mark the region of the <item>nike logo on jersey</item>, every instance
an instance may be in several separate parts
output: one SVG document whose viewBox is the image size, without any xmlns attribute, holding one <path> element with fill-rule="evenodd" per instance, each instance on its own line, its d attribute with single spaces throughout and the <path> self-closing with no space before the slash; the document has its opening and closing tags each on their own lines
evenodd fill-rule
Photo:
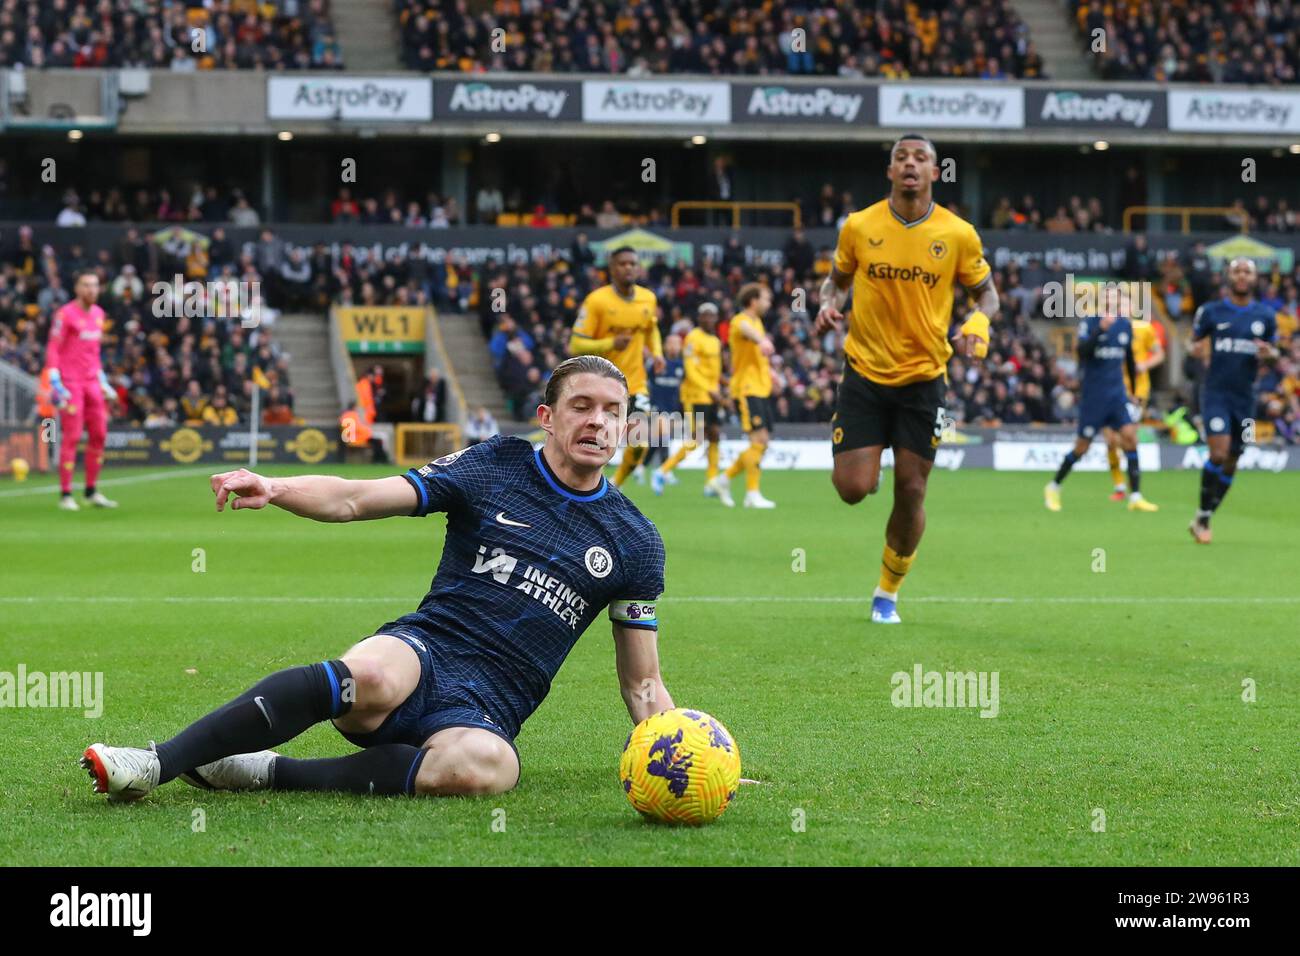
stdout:
<svg viewBox="0 0 1300 956">
<path fill-rule="evenodd" d="M 505 517 L 504 511 L 502 511 L 497 514 L 495 519 L 497 522 L 508 526 L 524 528 L 531 528 L 531 525 L 511 520 Z"/>
<path fill-rule="evenodd" d="M 1218 323 L 1216 326 L 1216 330 L 1224 330 L 1230 328 L 1230 323 Z"/>
</svg>

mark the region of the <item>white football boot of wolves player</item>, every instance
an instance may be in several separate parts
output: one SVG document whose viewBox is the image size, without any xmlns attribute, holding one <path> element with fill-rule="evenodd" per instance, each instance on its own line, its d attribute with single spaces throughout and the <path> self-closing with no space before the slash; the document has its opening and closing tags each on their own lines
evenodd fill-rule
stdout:
<svg viewBox="0 0 1300 956">
<path fill-rule="evenodd" d="M 775 508 L 777 503 L 765 498 L 758 489 L 746 493 L 743 506 L 747 508 L 768 509 Z"/>
<path fill-rule="evenodd" d="M 734 507 L 735 503 L 730 490 L 730 481 L 725 474 L 719 474 L 708 486 L 724 506 L 729 508 Z"/>
<path fill-rule="evenodd" d="M 272 762 L 280 755 L 276 752 L 267 750 L 260 752 L 234 755 L 219 759 L 179 775 L 184 782 L 199 789 L 214 790 L 251 790 L 266 789 L 270 784 Z"/>
<path fill-rule="evenodd" d="M 111 747 L 101 743 L 95 743 L 85 750 L 80 760 L 80 766 L 88 771 L 93 781 L 94 792 L 106 794 L 111 802 L 124 802 L 139 799 L 158 786 L 160 771 L 160 763 L 156 754 L 150 749 Z"/>
<path fill-rule="evenodd" d="M 70 495 L 62 495 L 60 499 L 58 506 L 60 510 L 72 511 L 75 512 L 80 510 L 80 507 L 75 499 Z"/>
<path fill-rule="evenodd" d="M 87 499 L 98 508 L 117 508 L 119 503 L 104 496 L 102 492 L 97 491 Z"/>
</svg>

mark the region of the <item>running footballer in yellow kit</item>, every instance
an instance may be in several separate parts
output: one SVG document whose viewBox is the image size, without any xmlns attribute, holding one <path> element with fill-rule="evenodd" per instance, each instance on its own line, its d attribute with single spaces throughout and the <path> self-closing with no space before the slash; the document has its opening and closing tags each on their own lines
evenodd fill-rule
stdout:
<svg viewBox="0 0 1300 956">
<path fill-rule="evenodd" d="M 720 406 L 722 402 L 722 341 L 716 334 L 719 317 L 717 305 L 707 301 L 699 306 L 696 326 L 686 335 L 683 345 L 684 377 L 679 391 L 688 437 L 683 444 L 650 478 L 656 493 L 662 493 L 663 480 L 698 446 L 697 415 L 702 421 L 706 443 L 707 466 L 704 492 L 706 496 L 717 496 L 710 484 L 718 474 L 720 431 Z"/>
<path fill-rule="evenodd" d="M 627 378 L 630 412 L 643 418 L 650 415 L 649 389 L 645 363 L 648 355 L 653 356 L 653 367 L 656 372 L 662 371 L 664 360 L 658 321 L 657 297 L 650 290 L 636 284 L 640 269 L 637 253 L 630 247 L 624 246 L 611 251 L 608 260 L 609 284 L 594 290 L 587 296 L 579 310 L 570 341 L 570 354 L 597 354 L 611 361 Z M 645 438 L 630 438 L 614 478 L 614 485 L 620 486 L 645 457 L 648 449 Z"/>
<path fill-rule="evenodd" d="M 974 226 L 932 201 L 932 184 L 939 176 L 935 147 L 922 135 L 907 134 L 894 144 L 886 174 L 892 185 L 889 197 L 850 215 L 841 228 L 832 270 L 821 287 L 817 334 L 840 327 L 850 286 L 854 297 L 845 340 L 845 369 L 832 422 L 833 484 L 843 501 L 854 505 L 877 490 L 883 449 L 891 446 L 894 456 L 894 500 L 886 531 L 880 580 L 873 594 L 871 621 L 878 623 L 900 623 L 896 605 L 899 589 L 912 564 L 925 526 L 923 497 L 945 422 L 946 365 L 953 352 L 948 336 L 957 282 L 975 298 L 976 307 L 952 339 L 968 358 L 987 355 L 990 316 L 998 311 L 998 296 Z"/>
<path fill-rule="evenodd" d="M 750 445 L 725 471 L 708 484 L 725 507 L 734 507 L 729 481 L 744 470 L 746 478 L 745 508 L 774 509 L 775 503 L 764 497 L 760 490 L 760 463 L 768 445 L 772 418 L 770 357 L 776 349 L 764 328 L 763 317 L 771 306 L 772 294 L 769 288 L 755 282 L 741 287 L 736 298 L 741 310 L 731 320 L 729 334 L 732 370 L 729 388 L 740 412 L 742 427 L 750 439 Z"/>
<path fill-rule="evenodd" d="M 1144 419 L 1150 398 L 1151 384 L 1150 371 L 1163 363 L 1165 359 L 1165 353 L 1151 319 L 1129 318 L 1132 329 L 1132 347 L 1137 373 L 1135 382 L 1130 379 L 1126 366 L 1124 370 L 1125 384 L 1137 408 L 1137 419 L 1139 423 Z M 1123 501 L 1128 499 L 1128 490 L 1120 460 L 1121 450 L 1120 434 L 1113 429 L 1107 428 L 1105 432 L 1108 460 L 1113 484 L 1112 501 Z"/>
</svg>

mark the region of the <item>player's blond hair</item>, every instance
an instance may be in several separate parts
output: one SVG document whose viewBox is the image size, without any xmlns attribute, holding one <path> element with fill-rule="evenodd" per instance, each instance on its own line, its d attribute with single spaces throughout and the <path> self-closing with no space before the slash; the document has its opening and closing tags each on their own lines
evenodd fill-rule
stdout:
<svg viewBox="0 0 1300 956">
<path fill-rule="evenodd" d="M 623 372 L 607 358 L 592 354 L 583 354 L 568 358 L 556 365 L 546 386 L 543 403 L 554 408 L 561 397 L 565 381 L 575 375 L 586 373 L 598 375 L 616 380 L 621 384 L 626 392 L 628 388 L 627 380 Z"/>
</svg>

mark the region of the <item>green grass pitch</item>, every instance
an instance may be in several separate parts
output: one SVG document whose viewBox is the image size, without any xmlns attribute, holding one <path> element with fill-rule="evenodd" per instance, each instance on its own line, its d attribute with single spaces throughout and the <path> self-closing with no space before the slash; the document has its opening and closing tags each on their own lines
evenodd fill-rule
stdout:
<svg viewBox="0 0 1300 956">
<path fill-rule="evenodd" d="M 136 805 L 106 806 L 75 761 L 92 741 L 136 745 L 166 737 L 276 668 L 331 658 L 423 597 L 442 545 L 442 518 L 327 526 L 277 512 L 215 514 L 204 471 L 165 471 L 109 471 L 118 511 L 57 512 L 54 494 L 30 494 L 49 479 L 0 483 L 0 671 L 103 671 L 106 703 L 99 720 L 65 709 L 0 709 L 0 860 L 12 864 L 355 864 L 850 864 L 1295 865 L 1300 862 L 1300 686 L 1294 544 L 1300 521 L 1300 474 L 1241 474 L 1215 524 L 1216 543 L 1199 548 L 1186 533 L 1199 482 L 1195 472 L 1150 474 L 1145 489 L 1162 511 L 1135 515 L 1108 501 L 1105 475 L 1076 473 L 1064 488 L 1064 512 L 1050 515 L 1040 504 L 1044 475 L 984 472 L 935 473 L 928 504 L 929 528 L 900 603 L 903 627 L 874 627 L 867 622 L 890 490 L 853 509 L 838 502 L 824 473 L 771 473 L 763 482 L 776 511 L 728 511 L 700 495 L 701 472 L 686 472 L 662 500 L 634 485 L 629 492 L 657 523 L 667 544 L 667 595 L 661 605 L 661 654 L 666 684 L 679 703 L 713 712 L 738 738 L 748 784 L 717 824 L 694 830 L 650 826 L 630 809 L 617 782 L 617 759 L 630 723 L 617 692 L 609 627 L 600 619 L 579 643 L 520 738 L 522 785 L 502 797 L 444 800 L 288 794 L 209 794 L 174 782 Z M 901 708 L 891 704 L 891 674 L 923 669 L 999 673 L 999 715 L 987 720 L 971 709 Z M 293 756 L 342 755 L 351 747 L 325 724 L 282 748 Z M 390 471 L 350 467 L 346 474 L 376 476 Z M 1242 700 L 1248 678 L 1257 699 Z"/>
</svg>

